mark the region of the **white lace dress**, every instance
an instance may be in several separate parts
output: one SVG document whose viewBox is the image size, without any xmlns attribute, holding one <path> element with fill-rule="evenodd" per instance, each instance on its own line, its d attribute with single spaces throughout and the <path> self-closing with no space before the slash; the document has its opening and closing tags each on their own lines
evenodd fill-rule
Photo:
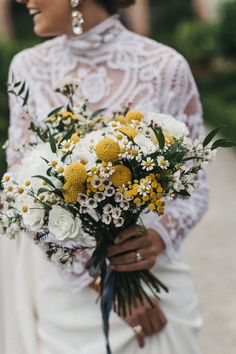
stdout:
<svg viewBox="0 0 236 354">
<path fill-rule="evenodd" d="M 80 79 L 80 88 L 77 94 L 76 100 L 88 98 L 91 109 L 106 107 L 112 110 L 128 104 L 144 111 L 158 111 L 171 114 L 187 124 L 190 129 L 192 137 L 197 138 L 202 132 L 202 112 L 197 89 L 188 64 L 182 56 L 172 49 L 147 38 L 134 34 L 123 27 L 117 16 L 112 16 L 80 37 L 71 37 L 61 36 L 18 54 L 13 60 L 10 71 L 10 78 L 14 73 L 14 80 L 25 80 L 30 88 L 29 112 L 41 122 L 50 110 L 65 103 L 63 96 L 56 94 L 53 89 L 59 81 L 69 75 Z M 41 252 L 25 234 L 13 245 L 8 241 L 1 241 L 0 253 L 4 253 L 0 260 L 9 271 L 2 271 L 2 291 L 5 295 L 4 354 L 80 354 L 105 354 L 105 350 L 99 306 L 95 305 L 96 295 L 88 286 L 91 280 L 84 267 L 85 259 L 79 256 L 71 274 L 63 272 L 45 260 Z M 158 231 L 166 244 L 166 251 L 157 258 L 156 266 L 151 270 L 170 288 L 170 293 L 161 295 L 161 305 L 168 319 L 168 325 L 163 331 L 147 340 L 145 349 L 139 350 L 134 333 L 116 314 L 112 314 L 111 323 L 111 341 L 114 354 L 146 353 L 151 354 L 200 354 L 196 333 L 201 326 L 201 319 L 198 312 L 197 303 L 188 268 L 181 261 L 179 255 L 180 246 L 185 237 L 207 210 L 208 193 L 205 175 L 199 177 L 199 190 L 188 200 L 171 201 L 167 206 L 166 213 L 162 218 L 151 213 L 143 217 L 144 224 Z M 21 158 L 15 151 L 19 144 L 30 142 L 31 137 L 28 129 L 29 119 L 22 111 L 15 98 L 11 97 L 10 102 L 11 111 L 10 142 L 8 153 L 8 164 L 15 167 Z M 15 317 L 11 321 L 9 302 L 14 303 Z M 12 336 L 16 326 L 19 330 L 18 337 Z"/>
</svg>

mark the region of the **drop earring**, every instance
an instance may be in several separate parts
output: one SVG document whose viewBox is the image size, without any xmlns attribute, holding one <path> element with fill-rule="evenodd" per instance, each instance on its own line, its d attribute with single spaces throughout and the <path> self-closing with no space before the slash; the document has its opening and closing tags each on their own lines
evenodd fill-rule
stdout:
<svg viewBox="0 0 236 354">
<path fill-rule="evenodd" d="M 72 25 L 73 33 L 76 35 L 80 35 L 83 33 L 83 29 L 84 19 L 82 13 L 76 8 L 80 5 L 81 1 L 82 0 L 70 0 L 70 2 L 72 9 Z"/>
</svg>

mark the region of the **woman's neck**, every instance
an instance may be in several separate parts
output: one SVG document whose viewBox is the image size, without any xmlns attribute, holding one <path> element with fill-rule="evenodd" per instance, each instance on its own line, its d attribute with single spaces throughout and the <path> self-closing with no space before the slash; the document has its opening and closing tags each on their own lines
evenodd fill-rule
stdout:
<svg viewBox="0 0 236 354">
<path fill-rule="evenodd" d="M 104 8 L 97 4 L 93 1 L 88 0 L 83 3 L 83 1 L 80 10 L 84 18 L 84 31 L 86 32 L 90 30 L 101 22 L 102 22 L 107 19 L 110 15 Z"/>
</svg>

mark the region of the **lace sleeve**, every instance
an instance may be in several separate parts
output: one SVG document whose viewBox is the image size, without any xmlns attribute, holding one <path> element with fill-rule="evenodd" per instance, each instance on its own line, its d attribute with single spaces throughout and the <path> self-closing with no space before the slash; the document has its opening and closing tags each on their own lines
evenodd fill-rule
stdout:
<svg viewBox="0 0 236 354">
<path fill-rule="evenodd" d="M 143 221 L 146 226 L 156 230 L 165 242 L 166 248 L 163 254 L 170 261 L 178 258 L 179 249 L 182 242 L 191 230 L 200 220 L 206 211 L 208 206 L 208 186 L 205 172 L 200 172 L 198 179 L 199 189 L 194 193 L 190 199 L 178 199 L 171 201 L 167 201 L 165 213 L 162 217 L 157 217 L 154 213 L 144 214 Z M 162 99 L 161 112 L 170 114 L 187 124 L 192 138 L 195 139 L 201 136 L 204 133 L 202 115 L 202 109 L 197 88 L 188 64 L 182 56 L 179 56 L 177 65 L 174 65 L 176 69 L 173 76 L 173 66 L 170 62 L 165 70 L 164 79 L 166 85 Z"/>
<path fill-rule="evenodd" d="M 10 94 L 9 99 L 10 112 L 9 141 L 7 152 L 7 160 L 9 169 L 17 168 L 18 163 L 19 164 L 23 154 L 23 146 L 27 146 L 31 142 L 32 136 L 29 129 L 29 125 L 31 120 L 30 115 L 35 113 L 34 112 L 34 103 L 31 96 L 29 104 L 28 103 L 29 116 L 23 109 L 16 96 Z M 85 268 L 85 266 L 90 256 L 87 252 L 80 253 L 78 252 L 75 257 L 74 263 L 70 271 L 61 267 L 60 263 L 55 263 L 61 275 L 73 292 L 78 292 L 94 280 L 89 275 Z M 17 55 L 12 61 L 9 72 L 9 83 L 27 80 L 26 81 L 30 86 L 30 83 L 22 72 L 23 72 L 21 55 Z M 47 239 L 41 242 L 40 247 L 43 251 L 45 253 L 49 241 Z M 29 237 L 34 238 L 34 235 L 29 233 Z"/>
</svg>

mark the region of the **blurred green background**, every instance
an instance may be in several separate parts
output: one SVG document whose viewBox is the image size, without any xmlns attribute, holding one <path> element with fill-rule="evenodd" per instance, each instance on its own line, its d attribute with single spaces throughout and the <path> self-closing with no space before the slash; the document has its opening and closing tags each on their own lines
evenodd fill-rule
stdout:
<svg viewBox="0 0 236 354">
<path fill-rule="evenodd" d="M 190 64 L 198 84 L 203 104 L 205 117 L 206 121 L 215 126 L 222 125 L 229 125 L 226 134 L 232 138 L 236 139 L 236 25 L 236 0 L 227 2 L 218 9 L 218 16 L 210 20 L 201 20 L 197 14 L 191 2 L 187 0 L 156 0 L 152 2 L 152 37 L 158 41 L 165 43 L 175 48 L 185 56 Z M 19 51 L 41 41 L 33 35 L 32 22 L 24 6 L 18 5 L 12 0 L 11 7 L 12 38 L 15 38 L 10 40 L 0 36 L 0 145 L 2 146 L 7 137 L 8 117 L 9 117 L 8 106 L 8 101 L 6 91 L 6 85 L 9 65 L 12 58 Z M 4 151 L 0 151 L 0 176 L 6 168 L 5 161 Z"/>
</svg>

